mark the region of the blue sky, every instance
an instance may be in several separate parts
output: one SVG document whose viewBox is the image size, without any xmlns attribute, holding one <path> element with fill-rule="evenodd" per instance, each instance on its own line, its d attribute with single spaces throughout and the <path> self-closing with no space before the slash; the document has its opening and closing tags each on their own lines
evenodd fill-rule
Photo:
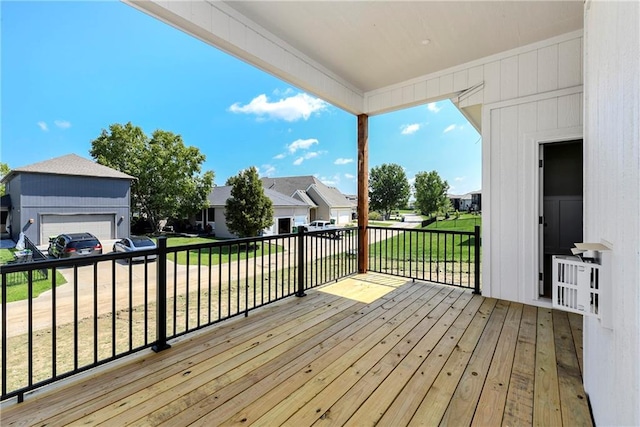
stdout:
<svg viewBox="0 0 640 427">
<path fill-rule="evenodd" d="M 1 1 L 1 161 L 14 168 L 72 153 L 88 158 L 92 140 L 111 124 L 131 122 L 140 127 L 149 135 L 158 128 L 182 135 L 186 144 L 198 147 L 208 157 L 203 169 L 215 171 L 215 184 L 223 185 L 227 178 L 250 166 L 257 166 L 262 176 L 314 175 L 347 194 L 356 194 L 357 128 L 355 117 L 284 82 L 120 2 L 13 2 Z M 372 117 L 369 121 L 369 167 L 391 162 L 403 166 L 411 182 L 417 172 L 435 170 L 450 183 L 451 192 L 460 194 L 481 188 L 481 137 L 448 100 Z"/>
</svg>

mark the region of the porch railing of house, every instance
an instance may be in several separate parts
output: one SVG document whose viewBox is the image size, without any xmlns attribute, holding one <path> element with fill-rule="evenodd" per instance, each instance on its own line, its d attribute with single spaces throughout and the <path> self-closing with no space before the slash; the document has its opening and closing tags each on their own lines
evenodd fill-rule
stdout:
<svg viewBox="0 0 640 427">
<path fill-rule="evenodd" d="M 475 226 L 474 231 L 459 231 L 394 228 L 382 227 L 368 227 L 369 233 L 369 271 L 377 272 L 409 278 L 474 289 L 474 293 L 480 293 L 480 226 Z"/>
<path fill-rule="evenodd" d="M 131 254 L 111 253 L 93 257 L 41 261 L 1 266 L 0 271 L 2 286 L 2 350 L 1 400 L 16 398 L 21 402 L 25 394 L 40 387 L 148 348 L 160 351 L 170 347 L 170 340 L 239 315 L 248 316 L 250 311 L 294 295 L 303 296 L 308 289 L 339 280 L 357 273 L 358 227 L 341 229 L 338 235 L 300 230 L 298 233 L 169 247 L 165 238 L 159 238 L 157 248 Z M 431 254 L 429 265 L 410 255 L 424 245 L 430 235 L 419 231 L 369 227 L 369 270 L 467 287 L 479 276 L 479 233 L 437 233 L 447 255 L 441 259 Z M 18 271 L 25 276 L 26 299 L 8 303 L 9 277 Z M 49 281 L 43 290 L 35 271 L 48 270 Z M 68 283 L 63 287 L 57 287 L 64 279 Z M 451 258 L 452 249 L 460 255 Z M 468 272 L 476 262 L 475 273 Z M 132 263 L 132 257 L 143 259 Z M 37 297 L 38 290 L 47 292 Z"/>
<path fill-rule="evenodd" d="M 184 246 L 167 247 L 165 238 L 159 238 L 157 248 L 130 254 L 112 253 L 91 257 L 3 265 L 1 269 L 2 291 L 2 392 L 1 401 L 14 397 L 21 401 L 26 392 L 147 348 L 159 351 L 169 347 L 168 340 L 239 315 L 248 315 L 251 310 L 293 295 L 303 296 L 306 290 L 357 273 L 357 228 L 345 228 L 336 239 L 318 232 L 307 232 L 223 241 Z M 8 280 L 15 272 L 24 275 L 27 299 L 8 304 L 8 289 L 17 287 Z M 39 283 L 37 271 L 49 270 L 50 282 L 48 293 L 37 298 L 35 293 Z M 62 279 L 69 283 L 63 288 L 56 287 Z M 143 259 L 139 262 L 130 262 L 133 256 Z"/>
</svg>

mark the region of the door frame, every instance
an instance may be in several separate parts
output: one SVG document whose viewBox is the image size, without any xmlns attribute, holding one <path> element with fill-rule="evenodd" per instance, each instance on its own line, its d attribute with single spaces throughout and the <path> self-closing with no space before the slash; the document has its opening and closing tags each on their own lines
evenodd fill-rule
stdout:
<svg viewBox="0 0 640 427">
<path fill-rule="evenodd" d="M 530 297 L 533 301 L 550 302 L 549 298 L 542 296 L 540 290 L 543 285 L 540 280 L 539 274 L 543 271 L 544 255 L 544 241 L 543 224 L 539 224 L 539 219 L 543 214 L 542 176 L 541 172 L 540 163 L 542 159 L 543 145 L 547 144 L 565 142 L 576 140 L 582 140 L 584 145 L 583 128 L 580 126 L 546 131 L 527 133 L 525 136 L 526 145 L 530 151 L 530 158 L 533 160 L 531 164 L 531 170 L 537 179 L 533 179 L 534 187 L 533 196 L 537 198 L 536 207 L 536 213 L 534 217 L 534 224 L 530 224 L 533 230 L 533 235 L 538 236 L 534 241 L 535 248 L 534 253 L 538 254 L 537 259 L 532 260 L 532 267 L 537 275 L 535 282 L 536 286 L 532 287 L 528 292 Z M 583 191 L 584 189 L 584 180 L 586 175 L 585 164 L 585 158 L 583 155 Z M 586 213 L 583 202 L 583 224 L 586 224 Z"/>
</svg>

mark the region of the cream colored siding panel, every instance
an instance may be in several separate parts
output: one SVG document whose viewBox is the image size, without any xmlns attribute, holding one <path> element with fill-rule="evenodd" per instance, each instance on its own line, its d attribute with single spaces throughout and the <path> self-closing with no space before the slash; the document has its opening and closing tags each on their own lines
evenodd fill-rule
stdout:
<svg viewBox="0 0 640 427">
<path fill-rule="evenodd" d="M 191 21 L 195 24 L 199 26 L 203 29 L 207 31 L 212 31 L 212 7 L 208 3 L 202 2 L 191 2 Z"/>
<path fill-rule="evenodd" d="M 558 120 L 558 105 L 557 98 L 553 98 L 544 100 L 537 102 L 538 107 L 537 124 L 537 130 L 544 130 L 553 129 L 557 128 Z"/>
<path fill-rule="evenodd" d="M 482 66 L 477 66 L 469 69 L 468 78 L 468 86 L 471 87 L 475 85 L 483 82 L 484 74 L 484 67 Z"/>
<path fill-rule="evenodd" d="M 518 300 L 518 289 L 520 285 L 515 279 L 518 275 L 518 245 L 517 238 L 520 219 L 520 212 L 516 213 L 518 192 L 519 172 L 521 168 L 518 162 L 517 107 L 502 108 L 501 115 L 501 124 L 499 140 L 500 150 L 500 164 L 494 166 L 500 170 L 501 189 L 497 209 L 500 209 L 502 220 L 499 227 L 500 251 L 500 262 L 501 298 L 516 301 Z"/>
<path fill-rule="evenodd" d="M 438 78 L 434 78 L 436 79 L 431 79 L 427 81 L 427 98 L 437 98 L 440 94 L 440 82 Z"/>
<path fill-rule="evenodd" d="M 537 64 L 537 50 L 535 50 L 518 56 L 518 93 L 520 97 L 530 95 L 537 92 L 537 80 L 538 76 L 537 73 L 538 69 Z"/>
<path fill-rule="evenodd" d="M 416 100 L 415 99 L 414 85 L 408 85 L 402 89 L 402 99 L 403 103 L 412 103 Z"/>
<path fill-rule="evenodd" d="M 454 91 L 453 88 L 453 75 L 451 74 L 447 74 L 445 75 L 440 77 L 440 81 L 439 96 L 452 93 Z"/>
<path fill-rule="evenodd" d="M 521 168 L 520 175 L 519 195 L 517 211 L 521 219 L 521 223 L 518 229 L 518 241 L 520 246 L 518 250 L 518 262 L 520 266 L 519 275 L 517 279 L 520 289 L 520 301 L 529 301 L 537 295 L 538 290 L 537 283 L 539 260 L 537 247 L 538 235 L 538 207 L 539 203 L 538 178 L 538 144 L 528 136 L 536 131 L 537 115 L 537 104 L 533 102 L 518 105 L 518 112 L 519 164 Z"/>
<path fill-rule="evenodd" d="M 537 80 L 538 92 L 546 92 L 558 89 L 558 44 L 554 44 L 544 48 L 538 49 Z"/>
<path fill-rule="evenodd" d="M 468 82 L 469 78 L 469 70 L 463 70 L 458 72 L 454 73 L 453 78 L 453 91 L 457 92 L 462 91 L 470 87 Z"/>
<path fill-rule="evenodd" d="M 230 17 L 226 14 L 216 8 L 212 8 L 212 32 L 222 39 L 228 40 L 230 33 Z"/>
<path fill-rule="evenodd" d="M 585 9 L 585 127 L 584 161 L 585 165 L 585 213 L 584 222 L 585 240 L 596 242 L 607 241 L 611 247 L 610 284 L 602 286 L 614 309 L 608 327 L 596 319 L 584 319 L 585 391 L 589 394 L 595 425 L 640 425 L 640 365 L 637 360 L 640 349 L 640 257 L 637 250 L 640 237 L 640 118 L 640 3 L 635 1 L 623 2 L 608 2 L 590 1 Z"/>
<path fill-rule="evenodd" d="M 572 127 L 581 125 L 581 109 L 582 105 L 581 101 L 582 97 L 581 94 L 576 94 L 565 96 L 558 98 L 558 128 Z"/>
<path fill-rule="evenodd" d="M 414 86 L 414 92 L 416 99 L 426 99 L 427 97 L 427 83 L 424 81 L 423 81 L 416 83 Z"/>
<path fill-rule="evenodd" d="M 499 160 L 502 154 L 502 149 L 500 137 L 501 121 L 501 110 L 497 109 L 490 112 L 490 144 L 483 144 L 483 147 L 487 147 L 485 154 L 489 159 L 490 165 L 489 172 L 491 185 L 490 188 L 490 198 L 483 208 L 488 207 L 488 218 L 484 216 L 483 220 L 490 219 L 490 230 L 501 230 L 502 210 L 491 208 L 494 206 L 499 206 L 499 200 L 502 189 L 501 172 L 499 168 Z M 484 253 L 491 256 L 485 256 L 485 262 L 489 261 L 490 266 L 488 280 L 483 280 L 483 284 L 488 284 L 487 286 L 491 287 L 490 295 L 501 295 L 501 282 L 499 278 L 499 274 L 501 266 L 499 235 L 494 232 L 490 234 L 485 234 L 486 239 L 483 239 Z M 482 186 L 485 187 L 485 181 Z"/>
<path fill-rule="evenodd" d="M 391 99 L 392 106 L 402 105 L 402 88 L 395 88 L 391 93 L 392 101 Z"/>
<path fill-rule="evenodd" d="M 518 96 L 518 56 L 514 56 L 509 58 L 505 59 L 500 62 L 500 99 L 505 100 L 515 98 Z"/>
<path fill-rule="evenodd" d="M 164 3 L 164 7 L 166 7 L 174 13 L 185 19 L 189 19 L 191 15 L 191 2 L 185 1 L 178 2 L 174 1 L 169 1 Z"/>
<path fill-rule="evenodd" d="M 485 80 L 484 93 L 484 103 L 488 104 L 501 100 L 500 95 L 501 77 L 500 72 L 501 66 L 500 61 L 496 61 L 486 64 L 484 67 L 484 76 Z"/>
<path fill-rule="evenodd" d="M 559 44 L 559 68 L 558 66 L 559 74 L 558 83 L 560 88 L 570 87 L 581 84 L 582 66 L 582 39 L 574 39 Z"/>
</svg>

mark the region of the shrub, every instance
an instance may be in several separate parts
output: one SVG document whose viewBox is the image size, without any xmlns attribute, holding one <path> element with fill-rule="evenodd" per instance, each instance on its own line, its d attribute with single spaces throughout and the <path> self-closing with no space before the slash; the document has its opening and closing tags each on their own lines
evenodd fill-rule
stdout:
<svg viewBox="0 0 640 427">
<path fill-rule="evenodd" d="M 369 220 L 377 221 L 382 220 L 382 215 L 378 212 L 374 211 L 370 211 L 372 212 L 369 212 Z"/>
</svg>

